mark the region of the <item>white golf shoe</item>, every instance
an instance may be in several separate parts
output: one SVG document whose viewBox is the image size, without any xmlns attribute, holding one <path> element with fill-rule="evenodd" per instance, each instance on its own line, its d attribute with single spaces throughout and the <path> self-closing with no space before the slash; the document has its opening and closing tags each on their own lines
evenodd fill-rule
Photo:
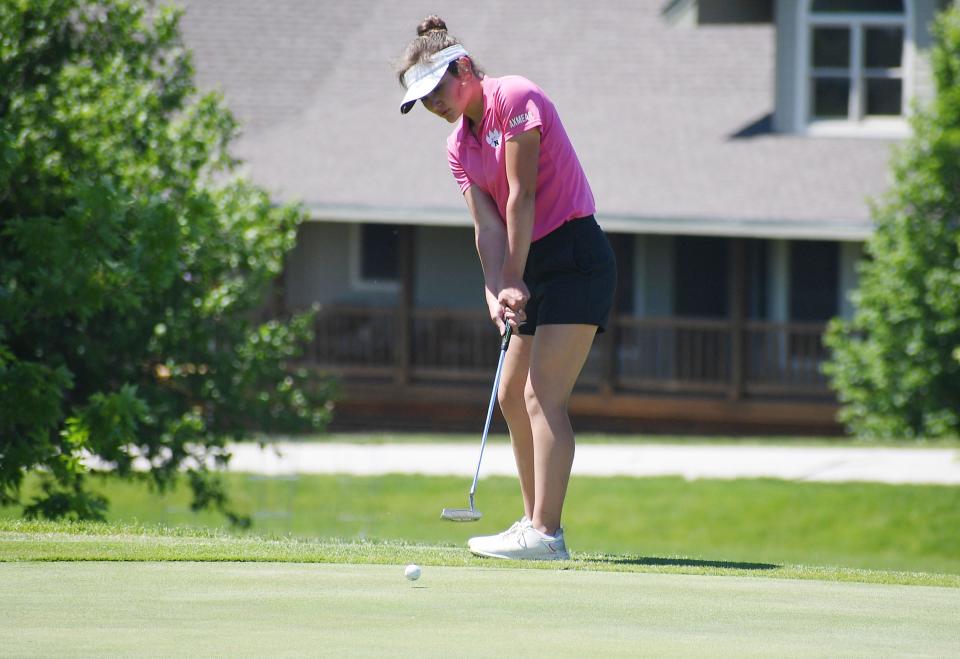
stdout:
<svg viewBox="0 0 960 659">
<path fill-rule="evenodd" d="M 486 536 L 481 536 L 473 537 L 468 540 L 468 547 L 472 552 L 475 547 L 484 547 L 493 544 L 501 543 L 503 539 L 517 531 L 517 529 L 530 524 L 530 520 L 524 514 L 519 520 L 515 522 L 506 530 L 497 534 Z"/>
<path fill-rule="evenodd" d="M 540 532 L 524 517 L 504 532 L 496 535 L 471 538 L 468 542 L 468 548 L 473 554 L 487 557 L 517 560 L 569 560 L 569 554 L 566 548 L 562 529 L 558 530 L 555 536 L 550 536 Z"/>
</svg>

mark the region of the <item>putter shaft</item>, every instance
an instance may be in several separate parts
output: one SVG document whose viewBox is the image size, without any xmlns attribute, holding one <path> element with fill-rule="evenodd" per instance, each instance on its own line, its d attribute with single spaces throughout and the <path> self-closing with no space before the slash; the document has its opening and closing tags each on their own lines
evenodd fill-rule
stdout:
<svg viewBox="0 0 960 659">
<path fill-rule="evenodd" d="M 508 324 L 501 340 L 501 349 L 485 422 L 477 465 L 469 494 L 469 509 L 442 509 L 441 518 L 453 521 L 476 521 L 480 519 L 481 513 L 475 509 L 475 496 L 481 464 L 492 418 L 493 411 L 496 400 L 504 362 L 512 331 L 512 327 Z"/>
<path fill-rule="evenodd" d="M 488 407 L 482 438 L 479 457 L 472 485 L 469 493 L 470 505 L 470 510 L 475 510 L 474 505 L 474 500 L 482 458 L 492 418 L 493 411 L 496 400 L 504 362 L 512 331 L 511 325 L 507 324 L 504 335 L 501 342 L 501 349 L 492 390 Z"/>
</svg>

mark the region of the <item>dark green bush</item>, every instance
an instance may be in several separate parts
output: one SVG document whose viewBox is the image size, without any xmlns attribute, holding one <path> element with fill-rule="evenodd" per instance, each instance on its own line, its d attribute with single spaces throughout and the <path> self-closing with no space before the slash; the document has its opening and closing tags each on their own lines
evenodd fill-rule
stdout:
<svg viewBox="0 0 960 659">
<path fill-rule="evenodd" d="M 874 207 L 876 231 L 867 244 L 868 258 L 861 263 L 859 284 L 854 296 L 857 311 L 851 322 L 833 321 L 825 339 L 834 356 L 825 368 L 843 404 L 841 419 L 854 434 L 865 437 L 932 438 L 960 436 L 960 8 L 953 6 L 940 15 L 934 25 L 936 40 L 932 55 L 937 97 L 928 107 L 919 108 L 912 120 L 912 136 L 895 155 L 893 170 L 894 182 L 888 196 Z"/>
<path fill-rule="evenodd" d="M 123 0 L 7 0 L 0 4 L 0 504 L 19 503 L 23 473 L 40 468 L 45 474 L 42 496 L 26 504 L 27 514 L 57 517 L 98 518 L 107 504 L 88 490 L 89 470 L 80 456 L 95 456 L 118 477 L 135 478 L 134 457 L 150 460 L 147 476 L 162 490 L 186 469 L 198 506 L 215 506 L 229 514 L 225 493 L 211 466 L 226 460 L 225 443 L 262 431 L 291 431 L 322 427 L 328 416 L 326 391 L 289 366 L 310 334 L 310 316 L 272 320 L 262 311 L 304 214 L 298 206 L 275 206 L 264 192 L 239 177 L 228 149 L 238 127 L 218 95 L 197 93 L 189 54 L 180 39 L 178 10 Z"/>
</svg>

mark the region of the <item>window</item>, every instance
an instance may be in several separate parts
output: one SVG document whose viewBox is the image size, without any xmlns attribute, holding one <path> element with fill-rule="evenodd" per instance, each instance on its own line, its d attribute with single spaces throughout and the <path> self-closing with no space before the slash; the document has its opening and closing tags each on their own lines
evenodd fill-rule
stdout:
<svg viewBox="0 0 960 659">
<path fill-rule="evenodd" d="M 837 315 L 838 309 L 839 261 L 839 248 L 837 242 L 817 241 L 795 241 L 790 244 L 790 320 L 801 322 L 824 322 Z"/>
<path fill-rule="evenodd" d="M 839 243 L 823 241 L 795 241 L 790 243 L 790 269 L 789 318 L 792 323 L 824 323 L 838 313 L 839 264 Z M 812 333 L 808 330 L 796 329 L 788 332 L 787 353 L 791 360 L 792 368 L 815 374 L 827 354 L 819 332 Z"/>
<path fill-rule="evenodd" d="M 746 315 L 748 319 L 759 320 L 767 319 L 769 277 L 768 272 L 768 258 L 769 241 L 760 239 L 745 239 L 745 255 L 746 263 L 745 267 L 746 285 Z"/>
<path fill-rule="evenodd" d="M 675 239 L 674 278 L 674 312 L 678 317 L 723 318 L 727 316 L 728 289 L 727 263 L 728 253 L 728 241 L 724 238 L 679 236 Z"/>
<path fill-rule="evenodd" d="M 352 226 L 352 274 L 353 286 L 358 289 L 391 291 L 396 290 L 399 284 L 399 240 L 398 227 L 393 225 L 373 224 L 363 224 Z"/>
<path fill-rule="evenodd" d="M 808 9 L 804 23 L 808 38 L 801 40 L 801 87 L 798 100 L 804 130 L 810 132 L 850 134 L 852 128 L 863 132 L 871 129 L 883 135 L 901 134 L 905 128 L 903 118 L 906 108 L 910 47 L 908 4 L 901 0 L 808 0 L 800 4 Z"/>
</svg>

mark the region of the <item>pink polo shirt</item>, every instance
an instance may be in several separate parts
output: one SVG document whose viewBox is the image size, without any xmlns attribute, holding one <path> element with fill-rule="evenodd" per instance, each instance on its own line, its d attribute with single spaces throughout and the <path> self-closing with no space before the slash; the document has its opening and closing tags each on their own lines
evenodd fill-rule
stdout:
<svg viewBox="0 0 960 659">
<path fill-rule="evenodd" d="M 595 213 L 595 203 L 591 189 L 553 103 L 540 88 L 521 76 L 487 77 L 481 79 L 484 107 L 478 140 L 471 131 L 466 117 L 462 116 L 459 124 L 448 138 L 447 143 L 450 168 L 463 193 L 473 184 L 490 195 L 498 207 L 501 218 L 505 223 L 509 187 L 505 166 L 505 141 L 535 127 L 540 127 L 541 134 L 532 241 L 538 240 L 569 220 Z"/>
</svg>

